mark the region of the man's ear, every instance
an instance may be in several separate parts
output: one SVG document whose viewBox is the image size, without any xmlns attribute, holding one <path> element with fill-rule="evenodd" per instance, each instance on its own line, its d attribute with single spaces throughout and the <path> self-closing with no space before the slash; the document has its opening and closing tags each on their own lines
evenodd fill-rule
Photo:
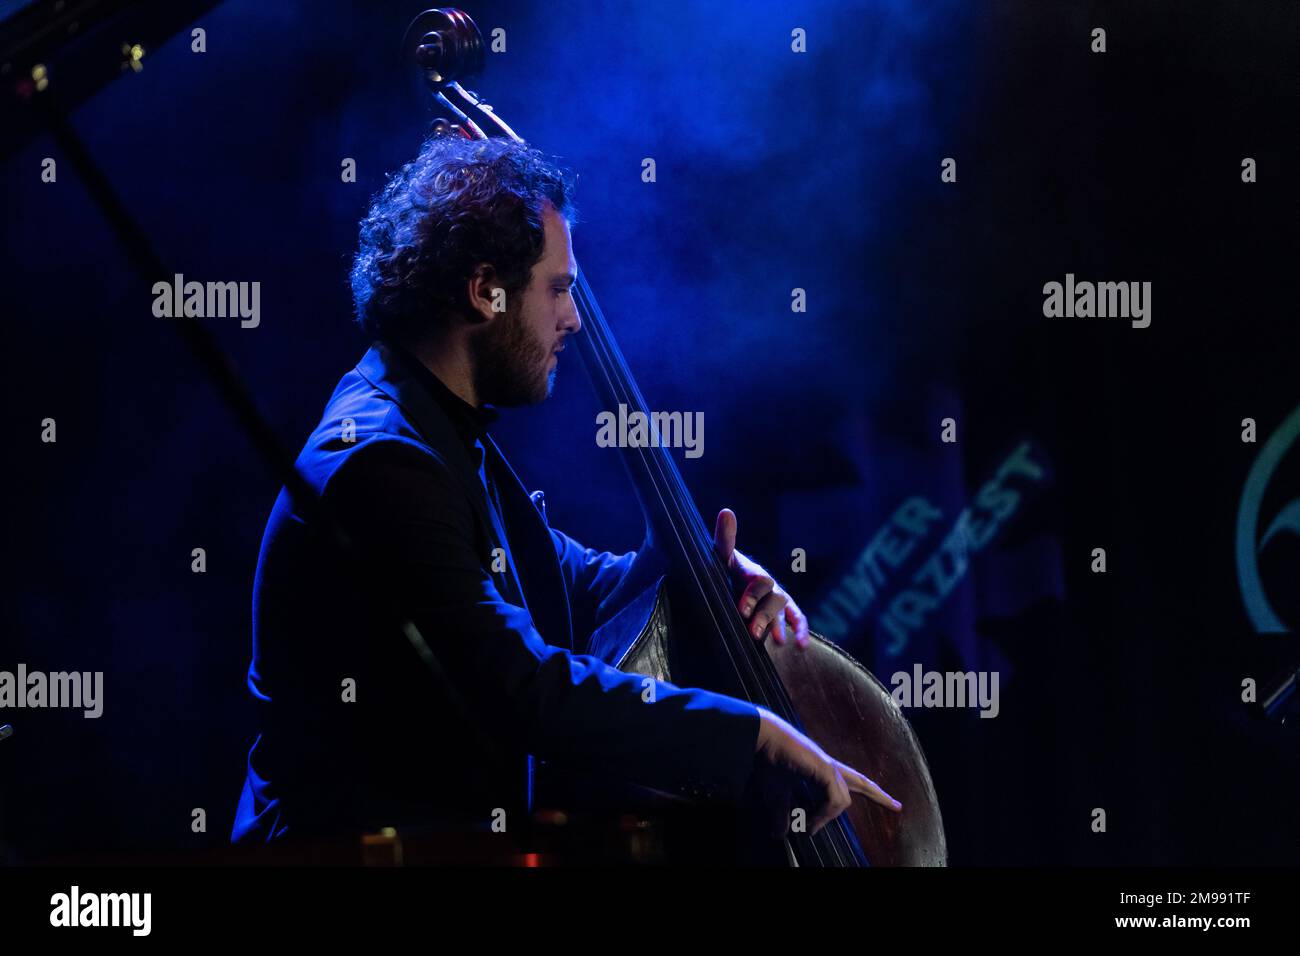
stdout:
<svg viewBox="0 0 1300 956">
<path fill-rule="evenodd" d="M 467 297 L 471 310 L 471 318 L 474 322 L 489 321 L 506 312 L 505 291 L 497 279 L 496 271 L 490 264 L 481 263 L 467 282 Z"/>
</svg>

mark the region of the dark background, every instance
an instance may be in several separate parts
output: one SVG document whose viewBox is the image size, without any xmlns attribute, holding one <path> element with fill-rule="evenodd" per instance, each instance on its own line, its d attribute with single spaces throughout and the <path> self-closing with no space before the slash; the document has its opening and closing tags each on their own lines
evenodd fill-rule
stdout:
<svg viewBox="0 0 1300 956">
<path fill-rule="evenodd" d="M 1264 681 L 1295 656 L 1294 636 L 1257 636 L 1245 615 L 1233 559 L 1238 498 L 1260 445 L 1242 444 L 1241 419 L 1255 417 L 1262 442 L 1297 405 L 1295 303 L 1300 11 L 1293 3 L 896 3 L 482 4 L 467 9 L 485 31 L 504 26 L 508 45 L 475 85 L 519 132 L 579 171 L 577 252 L 652 408 L 705 412 L 705 456 L 681 464 L 707 521 L 724 505 L 740 514 L 740 543 L 815 611 L 903 499 L 920 494 L 946 514 L 916 557 L 928 554 L 1013 446 L 1028 439 L 1051 475 L 971 564 L 960 586 L 899 655 L 889 655 L 870 615 L 839 639 L 885 681 L 897 669 L 997 669 L 1002 676 L 999 718 L 952 710 L 911 710 L 943 807 L 952 863 L 1296 863 L 1300 844 L 1300 760 L 1294 728 L 1251 720 L 1238 700 L 1243 677 Z M 137 277 L 53 141 L 38 137 L 5 161 L 4 617 L 0 669 L 104 671 L 105 713 L 98 721 L 68 711 L 6 711 L 16 735 L 0 744 L 0 845 L 17 861 L 206 848 L 226 841 L 254 728 L 243 680 L 250 647 L 250 589 L 260 535 L 278 486 L 253 453 Z M 201 17 L 209 52 L 191 54 L 186 30 L 75 111 L 72 121 L 171 268 L 199 281 L 261 281 L 261 327 L 208 321 L 287 445 L 299 447 L 336 381 L 364 352 L 345 281 L 359 217 L 385 174 L 413 155 L 433 113 L 395 48 L 418 3 L 227 2 Z M 551 522 L 587 543 L 622 550 L 640 541 L 640 518 L 614 453 L 593 443 L 595 403 L 570 352 L 551 402 L 504 416 L 496 435 L 529 485 L 546 489 Z M 1043 318 L 1041 286 L 1070 272 L 1081 280 L 1152 281 L 1153 324 Z M 1270 543 L 1260 567 L 1273 604 L 1294 623 L 1300 537 Z M 1280 468 L 1263 506 L 1266 521 L 1296 496 L 1300 465 Z M 939 443 L 939 420 L 957 419 L 959 442 Z M 59 159 L 58 184 L 39 182 L 44 157 Z M 1108 53 L 1089 52 L 1091 28 L 1107 29 Z M 940 183 L 940 160 L 957 158 L 958 183 Z M 788 573 L 791 548 L 807 550 L 807 572 Z M 790 52 L 792 28 L 807 29 L 809 53 Z M 1244 156 L 1257 159 L 1259 183 L 1240 182 Z M 1107 549 L 1107 574 L 1089 571 L 1093 547 Z M 340 182 L 342 158 L 357 159 L 358 183 Z M 43 418 L 57 419 L 57 444 L 39 442 Z M 793 287 L 807 289 L 808 312 L 789 311 Z M 190 572 L 192 548 L 207 549 L 207 573 Z M 657 159 L 658 182 L 641 182 L 642 158 Z M 208 832 L 190 832 L 194 807 L 207 809 Z M 1094 807 L 1106 808 L 1107 833 L 1089 829 Z"/>
</svg>

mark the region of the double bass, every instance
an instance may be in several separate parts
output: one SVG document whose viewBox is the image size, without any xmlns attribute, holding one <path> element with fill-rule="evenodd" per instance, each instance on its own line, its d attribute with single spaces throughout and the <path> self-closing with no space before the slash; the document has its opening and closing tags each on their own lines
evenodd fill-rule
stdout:
<svg viewBox="0 0 1300 956">
<path fill-rule="evenodd" d="M 668 557 L 669 571 L 650 592 L 630 604 L 614 627 L 615 639 L 598 634 L 595 643 L 615 648 L 602 656 L 626 671 L 728 693 L 768 709 L 811 737 L 831 756 L 864 772 L 903 804 L 898 814 L 862 798 L 815 834 L 790 831 L 778 844 L 785 863 L 800 866 L 943 866 L 947 860 L 942 818 L 926 759 L 914 732 L 895 700 L 871 673 L 836 644 L 813 632 L 806 649 L 753 640 L 735 604 L 728 573 L 714 549 L 714 542 L 668 449 L 655 441 L 650 447 L 621 448 L 626 469 L 652 535 Z M 503 137 L 524 142 L 485 102 L 459 82 L 481 73 L 486 58 L 482 36 L 470 17 L 458 8 L 439 8 L 423 12 L 410 24 L 403 42 L 403 54 L 414 62 L 437 103 L 451 115 L 435 122 L 434 133 L 472 138 Z M 585 332 L 574 339 L 599 401 L 608 409 L 620 404 L 653 418 L 581 269 L 571 291 Z"/>
</svg>

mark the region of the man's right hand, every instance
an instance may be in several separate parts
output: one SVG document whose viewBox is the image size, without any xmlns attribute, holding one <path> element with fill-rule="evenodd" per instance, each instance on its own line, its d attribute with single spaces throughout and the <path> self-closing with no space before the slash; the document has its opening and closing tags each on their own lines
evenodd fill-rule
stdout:
<svg viewBox="0 0 1300 956">
<path fill-rule="evenodd" d="M 901 812 L 903 806 L 862 773 L 830 757 L 813 741 L 767 709 L 759 707 L 761 722 L 756 748 L 762 767 L 769 771 L 764 790 L 764 800 L 773 814 L 778 837 L 788 832 L 792 811 L 797 805 L 795 797 L 797 782 L 806 781 L 817 805 L 803 808 L 809 817 L 808 832 L 813 835 L 849 807 L 854 793 L 858 793 L 896 812 Z"/>
</svg>

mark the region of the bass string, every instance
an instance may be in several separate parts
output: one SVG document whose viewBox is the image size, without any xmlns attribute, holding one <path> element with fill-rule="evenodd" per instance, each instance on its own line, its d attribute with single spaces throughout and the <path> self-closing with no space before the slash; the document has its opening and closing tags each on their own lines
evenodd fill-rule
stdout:
<svg viewBox="0 0 1300 956">
<path fill-rule="evenodd" d="M 712 601 L 721 599 L 720 608 L 730 600 L 727 578 L 678 469 L 662 445 L 649 449 L 634 449 L 646 469 L 649 482 L 660 502 L 670 501 L 676 514 L 671 524 L 680 546 L 688 543 L 687 563 L 691 575 L 715 624 L 719 624 Z M 598 371 L 604 378 L 607 396 L 644 413 L 648 410 L 628 367 L 610 333 L 585 277 L 579 272 L 576 301 L 590 332 L 591 352 Z M 738 639 L 746 669 L 758 683 L 750 698 L 797 722 L 793 707 L 767 653 L 748 635 L 747 629 L 737 626 L 740 619 L 729 615 L 723 619 L 741 633 L 729 643 L 721 627 L 717 627 L 726 652 L 743 685 L 751 685 L 740 671 L 732 646 Z M 823 852 L 843 864 L 857 861 L 842 820 L 838 818 L 816 835 L 792 834 L 794 841 L 807 846 L 809 861 L 824 865 Z M 683 541 L 682 524 L 688 526 Z M 758 660 L 766 666 L 753 667 Z"/>
<path fill-rule="evenodd" d="M 691 551 L 692 574 L 698 581 L 701 577 L 710 585 L 705 599 L 719 600 L 730 593 L 727 572 L 714 550 L 712 541 L 675 462 L 664 447 L 660 446 L 637 450 L 639 456 L 655 473 L 650 475 L 657 489 L 667 486 L 677 514 L 676 526 L 686 525 Z M 621 355 L 585 277 L 580 274 L 578 282 L 581 303 L 590 320 L 591 331 L 599 346 L 603 374 L 626 394 L 615 396 L 637 411 L 648 414 L 648 408 L 625 361 Z M 793 723 L 797 723 L 797 715 L 768 655 L 757 642 L 751 639 L 739 616 L 728 615 L 726 620 L 734 642 L 738 644 L 758 687 L 752 688 L 763 695 L 759 701 Z"/>
<path fill-rule="evenodd" d="M 603 318 L 580 271 L 574 300 L 582 312 L 588 335 L 584 337 L 596 371 L 603 379 L 604 398 L 644 411 L 639 395 L 632 393 L 630 373 L 607 333 Z M 679 550 L 687 559 L 687 570 L 700 592 L 708 598 L 710 588 L 700 578 L 697 562 L 690 559 L 697 545 L 686 517 L 680 496 L 659 472 L 661 464 L 650 453 L 651 449 L 638 446 L 631 450 L 640 461 L 649 487 L 642 490 L 646 493 L 653 494 L 659 506 L 669 517 L 666 530 L 674 537 Z M 748 663 L 738 659 L 727 646 L 728 658 L 737 678 L 748 691 L 760 692 L 757 674 L 747 673 L 750 669 L 742 665 Z M 714 604 L 706 599 L 704 605 L 718 631 L 722 631 L 724 624 L 714 613 Z"/>
</svg>

